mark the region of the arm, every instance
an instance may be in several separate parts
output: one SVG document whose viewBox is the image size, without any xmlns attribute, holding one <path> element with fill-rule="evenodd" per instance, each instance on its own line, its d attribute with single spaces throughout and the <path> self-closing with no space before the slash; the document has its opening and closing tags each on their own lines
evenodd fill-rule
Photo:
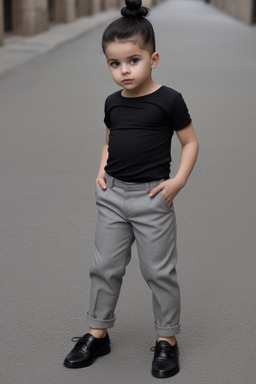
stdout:
<svg viewBox="0 0 256 384">
<path fill-rule="evenodd" d="M 107 187 L 105 180 L 105 171 L 104 169 L 106 165 L 108 157 L 108 153 L 109 137 L 110 131 L 107 127 L 106 130 L 106 137 L 105 142 L 102 149 L 101 154 L 100 164 L 98 174 L 96 180 L 96 188 L 100 185 L 102 189 L 106 189 Z"/>
<path fill-rule="evenodd" d="M 179 131 L 177 131 L 177 135 L 182 147 L 180 161 L 177 173 L 173 179 L 166 180 L 160 184 L 150 192 L 150 196 L 152 197 L 161 191 L 168 205 L 170 205 L 175 197 L 179 192 L 185 185 L 194 166 L 197 158 L 198 150 L 198 143 L 196 135 L 192 123 L 189 126 Z"/>
</svg>

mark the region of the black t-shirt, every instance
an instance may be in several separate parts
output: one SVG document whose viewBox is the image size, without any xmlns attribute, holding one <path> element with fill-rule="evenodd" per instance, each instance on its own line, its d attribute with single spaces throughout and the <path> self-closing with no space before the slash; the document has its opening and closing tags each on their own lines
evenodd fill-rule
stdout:
<svg viewBox="0 0 256 384">
<path fill-rule="evenodd" d="M 130 98 L 123 97 L 121 94 L 122 90 L 114 93 L 107 98 L 105 104 L 105 116 L 104 121 L 106 125 L 110 130 L 109 141 L 109 155 L 105 169 L 108 174 L 117 179 L 128 182 L 135 182 L 137 183 L 169 178 L 171 157 L 171 141 L 174 131 L 180 130 L 186 127 L 192 122 L 186 105 L 180 93 L 166 86 L 161 86 L 159 89 L 152 93 L 140 97 Z"/>
</svg>

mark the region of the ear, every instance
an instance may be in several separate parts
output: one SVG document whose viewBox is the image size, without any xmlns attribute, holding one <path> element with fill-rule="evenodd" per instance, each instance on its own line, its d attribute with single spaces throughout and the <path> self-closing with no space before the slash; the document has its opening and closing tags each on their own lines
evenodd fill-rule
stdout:
<svg viewBox="0 0 256 384">
<path fill-rule="evenodd" d="M 157 67 L 159 63 L 160 57 L 158 52 L 154 52 L 151 57 L 151 69 L 153 69 Z"/>
</svg>

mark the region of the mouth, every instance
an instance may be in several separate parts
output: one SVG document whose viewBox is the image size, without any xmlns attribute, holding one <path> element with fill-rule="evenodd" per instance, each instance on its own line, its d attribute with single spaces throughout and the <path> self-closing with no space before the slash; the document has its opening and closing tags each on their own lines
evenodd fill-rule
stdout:
<svg viewBox="0 0 256 384">
<path fill-rule="evenodd" d="M 129 84 L 133 82 L 133 79 L 124 79 L 122 82 L 125 84 Z"/>
</svg>

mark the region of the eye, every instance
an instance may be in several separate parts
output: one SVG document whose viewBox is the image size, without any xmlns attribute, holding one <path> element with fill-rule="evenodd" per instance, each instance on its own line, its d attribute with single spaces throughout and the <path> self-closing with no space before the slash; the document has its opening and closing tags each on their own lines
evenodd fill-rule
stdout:
<svg viewBox="0 0 256 384">
<path fill-rule="evenodd" d="M 116 68 L 120 65 L 119 62 L 111 62 L 110 65 L 111 67 Z"/>
<path fill-rule="evenodd" d="M 134 58 L 132 59 L 131 60 L 131 64 L 137 64 L 135 63 L 139 62 L 139 58 Z"/>
</svg>

